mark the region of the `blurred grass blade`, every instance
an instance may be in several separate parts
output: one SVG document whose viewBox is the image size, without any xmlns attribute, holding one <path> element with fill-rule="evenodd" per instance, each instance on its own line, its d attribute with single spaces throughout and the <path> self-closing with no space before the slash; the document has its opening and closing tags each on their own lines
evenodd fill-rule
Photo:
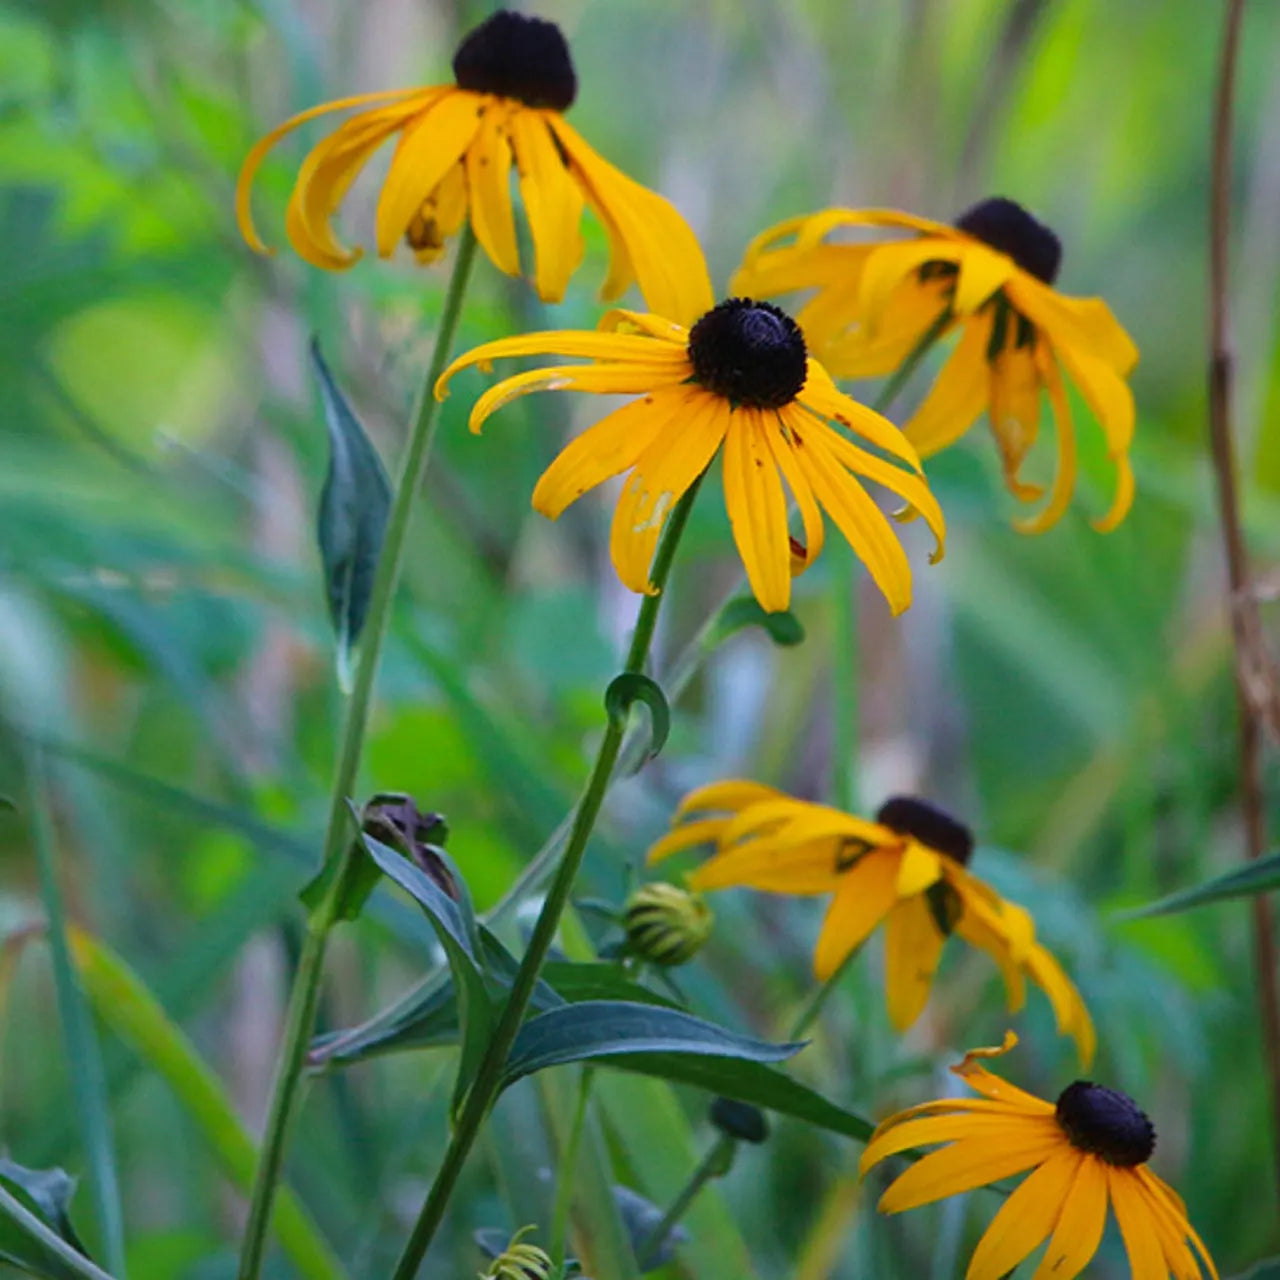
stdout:
<svg viewBox="0 0 1280 1280">
<path fill-rule="evenodd" d="M 313 367 L 318 378 L 330 444 L 330 462 L 319 504 L 318 539 L 323 563 L 329 611 L 336 635 L 339 679 L 343 689 L 349 689 L 351 656 L 366 618 L 391 503 L 391 486 L 382 462 L 325 363 L 316 338 L 310 348 Z"/>
<path fill-rule="evenodd" d="M 36 1171 L 25 1169 L 7 1160 L 0 1161 L 0 1261 L 27 1273 L 57 1280 L 111 1280 L 106 1274 L 84 1255 L 83 1248 L 70 1224 L 67 1209 L 76 1184 L 62 1169 Z"/>
<path fill-rule="evenodd" d="M 106 1078 L 96 1034 L 72 960 L 56 862 L 55 840 L 43 754 L 38 748 L 28 753 L 31 831 L 37 859 L 42 900 L 47 918 L 58 1012 L 83 1140 L 96 1214 L 107 1264 L 119 1280 L 125 1276 L 125 1241 L 118 1175 L 111 1135 Z"/>
<path fill-rule="evenodd" d="M 1115 918 L 1124 921 L 1174 913 L 1219 901 L 1254 896 L 1280 889 L 1280 852 L 1257 860 L 1200 885 L 1176 892 L 1147 905 L 1119 913 Z"/>
<path fill-rule="evenodd" d="M 100 1017 L 167 1083 L 232 1183 L 245 1194 L 250 1189 L 257 1158 L 256 1147 L 228 1099 L 220 1082 L 134 973 L 111 950 L 81 930 L 72 930 L 70 940 L 73 956 L 88 995 Z M 310 1280 L 341 1280 L 342 1266 L 290 1188 L 281 1187 L 273 1222 L 281 1247 L 301 1275 Z"/>
</svg>

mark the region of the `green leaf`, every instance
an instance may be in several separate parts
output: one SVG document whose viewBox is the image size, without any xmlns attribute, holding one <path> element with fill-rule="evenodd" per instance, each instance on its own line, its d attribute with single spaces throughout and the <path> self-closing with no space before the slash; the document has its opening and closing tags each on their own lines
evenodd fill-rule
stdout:
<svg viewBox="0 0 1280 1280">
<path fill-rule="evenodd" d="M 805 630 L 798 618 L 789 610 L 770 613 L 765 611 L 754 596 L 741 596 L 727 603 L 722 609 L 716 621 L 711 644 L 715 646 L 739 631 L 756 625 L 765 630 L 775 644 L 784 647 L 800 645 L 805 640 Z"/>
<path fill-rule="evenodd" d="M 875 1127 L 869 1120 L 841 1108 L 793 1078 L 759 1060 L 662 1052 L 630 1054 L 610 1062 L 617 1068 L 684 1084 L 694 1085 L 714 1093 L 795 1118 L 828 1131 L 863 1142 L 868 1140 Z"/>
<path fill-rule="evenodd" d="M 75 1189 L 75 1181 L 63 1169 L 31 1170 L 5 1159 L 0 1159 L 0 1188 L 60 1242 L 79 1255 L 88 1257 L 69 1219 L 69 1203 Z M 45 1233 L 35 1235 L 29 1222 L 20 1221 L 15 1214 L 9 1213 L 0 1218 L 0 1260 L 32 1274 L 66 1280 L 83 1274 Z"/>
<path fill-rule="evenodd" d="M 636 702 L 644 702 L 650 713 L 650 738 L 642 762 L 655 758 L 661 751 L 668 737 L 670 726 L 670 709 L 665 696 L 655 681 L 640 673 L 624 672 L 613 679 L 606 692 L 605 705 L 609 718 L 621 732 L 625 730 L 630 710 Z"/>
<path fill-rule="evenodd" d="M 552 1010 L 525 1023 L 515 1041 L 504 1073 L 504 1087 L 533 1072 L 566 1063 L 637 1054 L 706 1055 L 759 1062 L 778 1062 L 798 1052 L 802 1044 L 772 1044 L 738 1034 L 681 1011 L 658 1005 L 612 1000 L 592 1000 Z"/>
<path fill-rule="evenodd" d="M 462 1052 L 454 1095 L 454 1107 L 458 1107 L 487 1047 L 495 1022 L 495 1011 L 485 980 L 480 937 L 463 878 L 451 867 L 461 898 L 455 902 L 433 879 L 404 856 L 363 832 L 360 841 L 378 867 L 422 906 L 445 951 L 452 978 L 462 1035 Z"/>
<path fill-rule="evenodd" d="M 1176 892 L 1147 905 L 1120 913 L 1116 918 L 1123 921 L 1179 912 L 1217 901 L 1253 896 L 1280 889 L 1280 852 L 1259 859 L 1200 885 Z"/>
<path fill-rule="evenodd" d="M 367 613 L 391 501 L 391 486 L 379 457 L 325 363 L 316 338 L 311 342 L 311 358 L 319 383 L 330 444 L 330 463 L 319 503 L 318 538 L 324 570 L 330 616 L 336 634 L 339 677 L 344 688 L 348 686 L 351 652 L 359 638 Z"/>
</svg>

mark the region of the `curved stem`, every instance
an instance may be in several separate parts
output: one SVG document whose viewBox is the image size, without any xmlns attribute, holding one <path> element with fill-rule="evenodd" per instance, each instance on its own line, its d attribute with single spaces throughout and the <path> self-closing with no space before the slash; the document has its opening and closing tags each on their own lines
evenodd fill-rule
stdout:
<svg viewBox="0 0 1280 1280">
<path fill-rule="evenodd" d="M 571 893 L 624 738 L 625 723 L 611 718 L 603 735 L 587 786 L 576 810 L 569 838 L 503 1010 L 472 1084 L 436 1176 L 393 1275 L 394 1280 L 412 1280 L 440 1224 L 457 1179 L 484 1120 L 501 1089 L 504 1068 Z M 654 561 L 651 578 L 655 593 L 643 598 L 624 669 L 627 674 L 643 672 L 675 552 L 702 482 L 700 476 L 677 504 L 666 525 Z"/>
<path fill-rule="evenodd" d="M 468 223 L 462 231 L 428 370 L 419 397 L 378 562 L 333 778 L 321 867 L 333 871 L 323 898 L 311 913 L 290 996 L 283 1041 L 247 1219 L 238 1272 L 239 1280 L 255 1280 L 261 1270 L 269 1221 L 314 1020 L 328 936 L 338 917 L 351 852 L 348 802 L 355 787 L 379 662 L 400 574 L 415 497 L 425 474 L 440 408 L 432 389 L 447 364 L 476 250 L 476 239 Z"/>
<path fill-rule="evenodd" d="M 722 1133 L 716 1142 L 707 1152 L 661 1218 L 637 1249 L 637 1260 L 642 1268 L 650 1268 L 655 1265 L 653 1259 L 707 1182 L 723 1176 L 731 1165 L 736 1146 L 735 1138 Z"/>
<path fill-rule="evenodd" d="M 1253 588 L 1240 511 L 1231 411 L 1233 369 L 1228 323 L 1232 119 L 1244 0 L 1225 0 L 1221 57 L 1214 109 L 1209 244 L 1209 432 L 1228 573 L 1229 605 L 1235 655 L 1241 801 L 1244 818 L 1247 856 L 1252 861 L 1266 853 L 1267 841 L 1263 779 L 1263 724 L 1257 697 L 1275 696 Z M 1271 904 L 1264 894 L 1252 898 L 1254 956 L 1264 1051 L 1270 1088 L 1273 1131 L 1273 1156 L 1277 1162 L 1277 1188 L 1280 1192 L 1280 990 L 1277 985 L 1277 950 Z"/>
</svg>

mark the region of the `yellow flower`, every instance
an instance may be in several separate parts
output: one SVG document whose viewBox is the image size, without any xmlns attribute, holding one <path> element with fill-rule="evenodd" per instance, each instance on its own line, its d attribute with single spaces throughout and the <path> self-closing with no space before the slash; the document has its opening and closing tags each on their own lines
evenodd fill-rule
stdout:
<svg viewBox="0 0 1280 1280">
<path fill-rule="evenodd" d="M 611 558 L 623 583 L 636 592 L 651 592 L 650 565 L 662 527 L 674 506 L 723 448 L 724 491 L 734 537 L 755 596 L 767 612 L 789 608 L 792 574 L 802 572 L 819 554 L 824 538 L 823 508 L 865 563 L 895 613 L 905 610 L 911 599 L 911 566 L 888 521 L 858 480 L 864 476 L 900 496 L 932 529 L 942 556 L 943 515 L 921 476 L 918 456 L 895 425 L 840 393 L 820 365 L 809 357 L 796 323 L 777 307 L 735 297 L 707 311 L 690 329 L 661 317 L 617 310 L 605 316 L 596 332 L 549 332 L 487 343 L 455 361 L 436 385 L 438 397 L 459 369 L 505 357 L 556 354 L 595 362 L 534 370 L 507 379 L 480 396 L 470 415 L 471 430 L 516 397 L 540 390 L 570 390 L 640 397 L 594 425 L 565 448 L 539 480 L 531 499 L 536 510 L 553 519 L 589 489 L 629 471 L 612 523 Z M 805 540 L 793 557 L 784 481 L 799 510 Z M 906 470 L 855 444 L 831 425 L 834 421 L 911 469 Z"/>
<path fill-rule="evenodd" d="M 585 202 L 608 232 L 612 263 L 602 292 L 613 299 L 635 278 L 650 307 L 680 319 L 690 320 L 711 304 L 710 282 L 697 240 L 674 206 L 604 161 L 562 117 L 576 96 L 576 77 L 565 38 L 553 23 L 501 10 L 465 37 L 453 60 L 456 84 L 362 95 L 326 104 L 298 114 L 261 139 L 246 159 L 237 184 L 236 211 L 242 234 L 255 250 L 267 252 L 253 225 L 250 209 L 251 186 L 262 160 L 280 138 L 320 114 L 365 106 L 312 149 L 302 165 L 286 213 L 286 233 L 297 254 L 321 269 L 345 269 L 361 255 L 338 241 L 331 221 L 360 170 L 390 137 L 399 137 L 376 209 L 376 241 L 379 254 L 388 258 L 403 239 L 422 263 L 435 260 L 469 215 L 474 233 L 496 266 L 510 275 L 521 274 L 509 179 L 513 162 L 534 247 L 536 288 L 545 301 L 559 301 L 584 252 L 579 227 Z"/>
<path fill-rule="evenodd" d="M 976 205 L 952 226 L 892 211 L 835 209 L 786 221 L 760 235 L 749 248 L 732 288 L 766 297 L 797 290 L 818 290 L 796 316 L 814 350 L 836 377 L 880 376 L 896 370 L 933 328 L 959 330 L 959 339 L 932 389 L 904 430 L 925 458 L 960 439 L 985 409 L 1001 456 L 1006 484 L 1017 500 L 1030 503 L 1044 497 L 1044 487 L 1021 480 L 1021 467 L 1039 432 L 1042 390 L 1047 393 L 1056 431 L 1057 462 L 1049 495 L 1040 512 L 1016 523 L 1023 532 L 1042 532 L 1057 521 L 1071 501 L 1077 466 L 1075 430 L 1063 376 L 1065 370 L 1098 421 L 1117 476 L 1111 509 L 1093 524 L 1104 533 L 1119 525 L 1131 505 L 1134 483 L 1128 455 L 1134 426 L 1134 403 L 1126 378 L 1138 360 L 1137 349 L 1102 299 L 1067 297 L 1054 289 L 1062 251 L 1057 236 L 1013 201 L 995 197 Z M 912 235 L 873 243 L 827 243 L 828 234 L 848 226 L 899 229 Z"/>
<path fill-rule="evenodd" d="M 1100 1244 L 1110 1203 L 1125 1246 L 1134 1280 L 1196 1280 L 1205 1273 L 1217 1280 L 1218 1273 L 1178 1194 L 1147 1167 L 1157 1137 L 1149 1119 L 1127 1095 L 1090 1082 L 1075 1081 L 1051 1104 L 1005 1082 L 977 1060 L 1007 1052 L 1017 1041 L 1010 1031 L 1000 1049 L 973 1050 L 953 1069 L 982 1098 L 937 1100 L 900 1112 L 881 1124 L 861 1157 L 862 1174 L 888 1156 L 942 1141 L 950 1145 L 923 1157 L 891 1184 L 878 1205 L 883 1213 L 896 1213 L 1033 1170 L 1006 1200 L 980 1241 L 966 1273 L 966 1280 L 1002 1280 L 1047 1239 L 1048 1245 L 1032 1280 L 1072 1280 L 1086 1267 Z"/>
<path fill-rule="evenodd" d="M 1051 1002 L 1060 1033 L 1074 1037 L 1082 1063 L 1090 1063 L 1097 1043 L 1092 1022 L 1079 993 L 1050 952 L 1036 940 L 1032 918 L 967 870 L 974 839 L 967 828 L 935 807 L 915 798 L 895 797 L 883 804 L 872 823 L 824 805 L 798 800 L 764 784 L 732 780 L 706 786 L 687 795 L 676 811 L 673 830 L 648 851 L 651 863 L 698 844 L 714 843 L 717 851 L 688 878 L 691 886 L 700 891 L 742 885 L 765 891 L 801 895 L 834 894 L 813 954 L 816 978 L 826 982 L 881 923 L 885 924 L 886 997 L 890 1020 L 901 1031 L 916 1021 L 927 1000 L 946 938 L 952 933 L 989 954 L 1002 971 L 1011 1012 L 1024 1004 L 1026 977 L 1042 987 Z"/>
</svg>

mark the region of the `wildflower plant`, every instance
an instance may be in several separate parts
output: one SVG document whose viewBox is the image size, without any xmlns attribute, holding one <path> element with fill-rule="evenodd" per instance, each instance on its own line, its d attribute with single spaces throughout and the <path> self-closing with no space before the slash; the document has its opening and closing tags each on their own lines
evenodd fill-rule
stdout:
<svg viewBox="0 0 1280 1280">
<path fill-rule="evenodd" d="M 709 214 L 719 152 L 693 174 L 632 155 L 634 176 L 587 142 L 613 134 L 578 92 L 649 125 L 635 68 L 575 63 L 570 31 L 539 14 L 500 9 L 458 31 L 450 53 L 433 28 L 426 86 L 352 94 L 292 114 L 219 172 L 219 224 L 237 229 L 275 304 L 303 309 L 318 332 L 296 344 L 324 429 L 311 490 L 329 663 L 271 556 L 282 494 L 271 412 L 254 425 L 255 487 L 192 449 L 191 474 L 149 470 L 132 498 L 139 512 L 162 490 L 175 528 L 204 483 L 254 497 L 255 554 L 215 567 L 212 552 L 176 542 L 165 576 L 95 557 L 84 574 L 58 569 L 59 611 L 96 607 L 112 619 L 115 649 L 154 644 L 182 699 L 152 722 L 145 693 L 108 668 L 107 645 L 66 672 L 62 693 L 102 688 L 102 718 L 129 743 L 198 738 L 206 776 L 234 805 L 62 740 L 56 706 L 43 724 L 13 722 L 17 799 L 0 794 L 0 822 L 20 822 L 32 847 L 40 914 L 0 935 L 0 1014 L 31 940 L 46 940 L 87 1197 L 62 1170 L 0 1160 L 0 1261 L 49 1280 L 161 1280 L 231 1270 L 238 1279 L 1220 1278 L 1279 1242 L 1272 1212 L 1247 1225 L 1247 1247 L 1222 1226 L 1243 1182 L 1205 1188 L 1196 1172 L 1211 1157 L 1216 1115 L 1280 1152 L 1280 993 L 1267 856 L 1262 740 L 1280 701 L 1242 531 L 1226 323 L 1233 97 L 1241 0 L 1226 0 L 1212 179 L 1212 472 L 1224 523 L 1240 768 L 1164 787 L 1169 762 L 1148 746 L 1212 648 L 1173 662 L 1148 645 L 1134 665 L 1155 668 L 1149 698 L 1123 708 L 1101 654 L 1114 631 L 1076 643 L 1054 628 L 1084 595 L 1054 566 L 1101 554 L 1073 499 L 1095 512 L 1093 528 L 1111 535 L 1114 616 L 1147 604 L 1123 564 L 1144 563 L 1149 463 L 1170 433 L 1138 409 L 1137 348 L 1100 280 L 1021 195 L 984 198 L 948 221 L 883 207 L 873 168 L 841 165 L 819 212 L 784 180 L 754 172 L 760 208 L 784 219 L 747 241 Z M 1122 910 L 1157 916 L 1250 896 L 1260 1032 L 1230 1042 L 1234 1060 L 1262 1042 L 1245 1098 L 1189 1096 L 1205 1054 L 1182 1029 L 1190 1002 L 1167 996 L 1122 930 Z M 188 1132 L 245 1199 L 217 1241 L 178 1233 L 134 1246 L 145 1184 L 116 1115 L 124 1058 L 102 1052 L 105 1030 L 175 1094 Z M 1117 795 L 1131 756 L 1145 769 L 1143 796 L 1187 810 L 1238 789 L 1251 863 L 1204 884 L 1186 886 L 1169 842 L 1147 848 Z M 97 902 L 95 876 L 73 879 L 64 861 L 86 830 L 108 850 L 123 842 L 98 791 L 85 820 L 71 762 L 159 806 L 164 856 L 139 883 Z M 189 585 L 271 599 L 233 713 L 207 692 L 230 627 L 184 617 L 198 663 L 131 605 Z M 238 1054 L 236 1036 L 180 1022 L 197 993 L 234 968 L 240 1001 L 271 1025 L 274 1067 L 250 1128 L 204 1053 Z M 201 934 L 170 968 L 123 956 L 181 930 L 166 914 L 116 946 L 110 934 L 178 863 Z M 984 414 L 1021 541 L 975 497 L 980 481 L 954 460 Z M 1126 720 L 1126 739 L 1096 743 L 1074 778 L 1048 763 L 1073 748 L 1040 704 L 1095 734 Z M 1189 929 L 1160 944 L 1190 984 L 1235 954 L 1205 958 Z M 306 751 L 278 771 L 263 708 L 285 706 Z M 969 630 L 990 638 L 978 697 L 963 701 Z M 242 945 L 283 921 L 282 977 Z M 1084 858 L 1101 813 L 1124 832 L 1114 858 Z M 64 416 L 96 430 L 49 366 L 41 376 Z M 1007 669 L 1008 653 L 1044 641 L 1033 682 Z M 970 749 L 990 716 L 998 768 Z M 1012 1022 L 1000 1049 L 963 1049 Z M 303 265 L 263 261 L 279 238 Z M 1002 831 L 1022 831 L 1019 853 L 998 846 Z"/>
</svg>

